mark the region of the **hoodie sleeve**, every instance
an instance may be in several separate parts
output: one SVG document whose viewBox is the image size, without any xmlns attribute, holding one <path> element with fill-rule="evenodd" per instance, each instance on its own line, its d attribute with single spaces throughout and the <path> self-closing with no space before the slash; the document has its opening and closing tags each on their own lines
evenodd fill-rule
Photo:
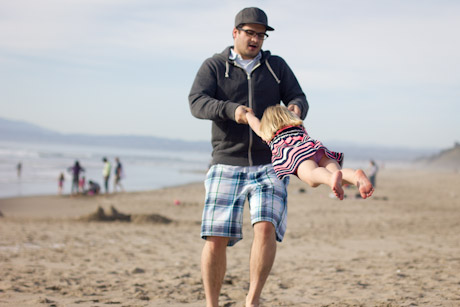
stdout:
<svg viewBox="0 0 460 307">
<path fill-rule="evenodd" d="M 293 104 L 297 105 L 301 111 L 301 119 L 305 119 L 307 115 L 309 109 L 309 105 L 306 96 L 303 91 L 296 77 L 291 69 L 288 65 L 283 59 L 279 57 L 274 57 L 281 63 L 279 63 L 281 79 L 280 84 L 281 94 L 281 98 L 283 102 L 286 106 Z"/>
<path fill-rule="evenodd" d="M 192 115 L 200 119 L 207 119 L 215 121 L 230 120 L 235 120 L 235 111 L 239 104 L 229 101 L 220 100 L 215 98 L 218 87 L 217 62 L 211 58 L 206 60 L 199 69 L 192 86 L 189 96 L 189 104 Z"/>
</svg>

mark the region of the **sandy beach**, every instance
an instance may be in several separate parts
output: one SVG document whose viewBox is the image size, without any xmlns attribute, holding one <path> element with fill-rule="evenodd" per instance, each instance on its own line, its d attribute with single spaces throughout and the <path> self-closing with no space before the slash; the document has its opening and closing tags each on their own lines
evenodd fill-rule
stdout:
<svg viewBox="0 0 460 307">
<path fill-rule="evenodd" d="M 0 199 L 0 301 L 0 306 L 205 306 L 200 273 L 200 257 L 203 241 L 199 236 L 204 186 L 200 183 L 145 192 L 123 193 L 90 197 L 48 196 Z M 375 195 L 367 200 L 355 199 L 356 189 L 346 189 L 347 199 L 340 201 L 329 197 L 329 190 L 324 186 L 312 189 L 293 177 L 289 188 L 288 228 L 284 241 L 278 245 L 276 261 L 263 293 L 263 306 L 460 306 L 460 174 L 453 172 L 384 169 L 379 173 Z M 248 211 L 246 211 L 243 241 L 228 250 L 228 268 L 221 295 L 221 306 L 242 306 L 248 286 L 248 259 L 252 235 Z M 100 206 L 109 217 L 113 206 L 121 215 L 129 215 L 129 221 L 93 221 Z"/>
</svg>

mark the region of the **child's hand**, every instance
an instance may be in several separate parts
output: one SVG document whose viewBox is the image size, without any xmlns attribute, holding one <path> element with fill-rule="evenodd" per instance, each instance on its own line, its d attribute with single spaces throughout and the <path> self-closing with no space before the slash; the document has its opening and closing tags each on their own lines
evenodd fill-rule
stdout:
<svg viewBox="0 0 460 307">
<path fill-rule="evenodd" d="M 300 108 L 296 105 L 295 104 L 291 104 L 287 107 L 289 111 L 290 111 L 298 117 L 300 118 L 301 116 L 301 112 Z"/>
</svg>

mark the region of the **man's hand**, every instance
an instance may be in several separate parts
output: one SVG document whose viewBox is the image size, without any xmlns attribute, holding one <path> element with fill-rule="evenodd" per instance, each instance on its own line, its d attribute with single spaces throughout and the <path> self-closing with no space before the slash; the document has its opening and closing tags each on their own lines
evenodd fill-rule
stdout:
<svg viewBox="0 0 460 307">
<path fill-rule="evenodd" d="M 298 106 L 294 104 L 290 104 L 287 108 L 288 108 L 288 110 L 292 112 L 298 116 L 300 119 L 301 115 L 301 110 Z"/>
<path fill-rule="evenodd" d="M 246 113 L 248 112 L 252 113 L 253 112 L 252 109 L 242 105 L 239 105 L 235 111 L 235 121 L 239 124 L 248 124 Z"/>
</svg>

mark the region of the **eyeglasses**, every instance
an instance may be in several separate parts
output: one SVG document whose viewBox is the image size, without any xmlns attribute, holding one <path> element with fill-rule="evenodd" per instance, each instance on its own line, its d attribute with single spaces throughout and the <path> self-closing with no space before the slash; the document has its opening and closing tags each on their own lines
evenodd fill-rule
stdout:
<svg viewBox="0 0 460 307">
<path fill-rule="evenodd" d="M 244 32 L 250 37 L 255 38 L 257 36 L 258 39 L 263 40 L 267 39 L 270 36 L 264 32 L 256 32 L 252 30 L 242 29 L 244 28 L 237 28 L 240 30 Z"/>
</svg>

